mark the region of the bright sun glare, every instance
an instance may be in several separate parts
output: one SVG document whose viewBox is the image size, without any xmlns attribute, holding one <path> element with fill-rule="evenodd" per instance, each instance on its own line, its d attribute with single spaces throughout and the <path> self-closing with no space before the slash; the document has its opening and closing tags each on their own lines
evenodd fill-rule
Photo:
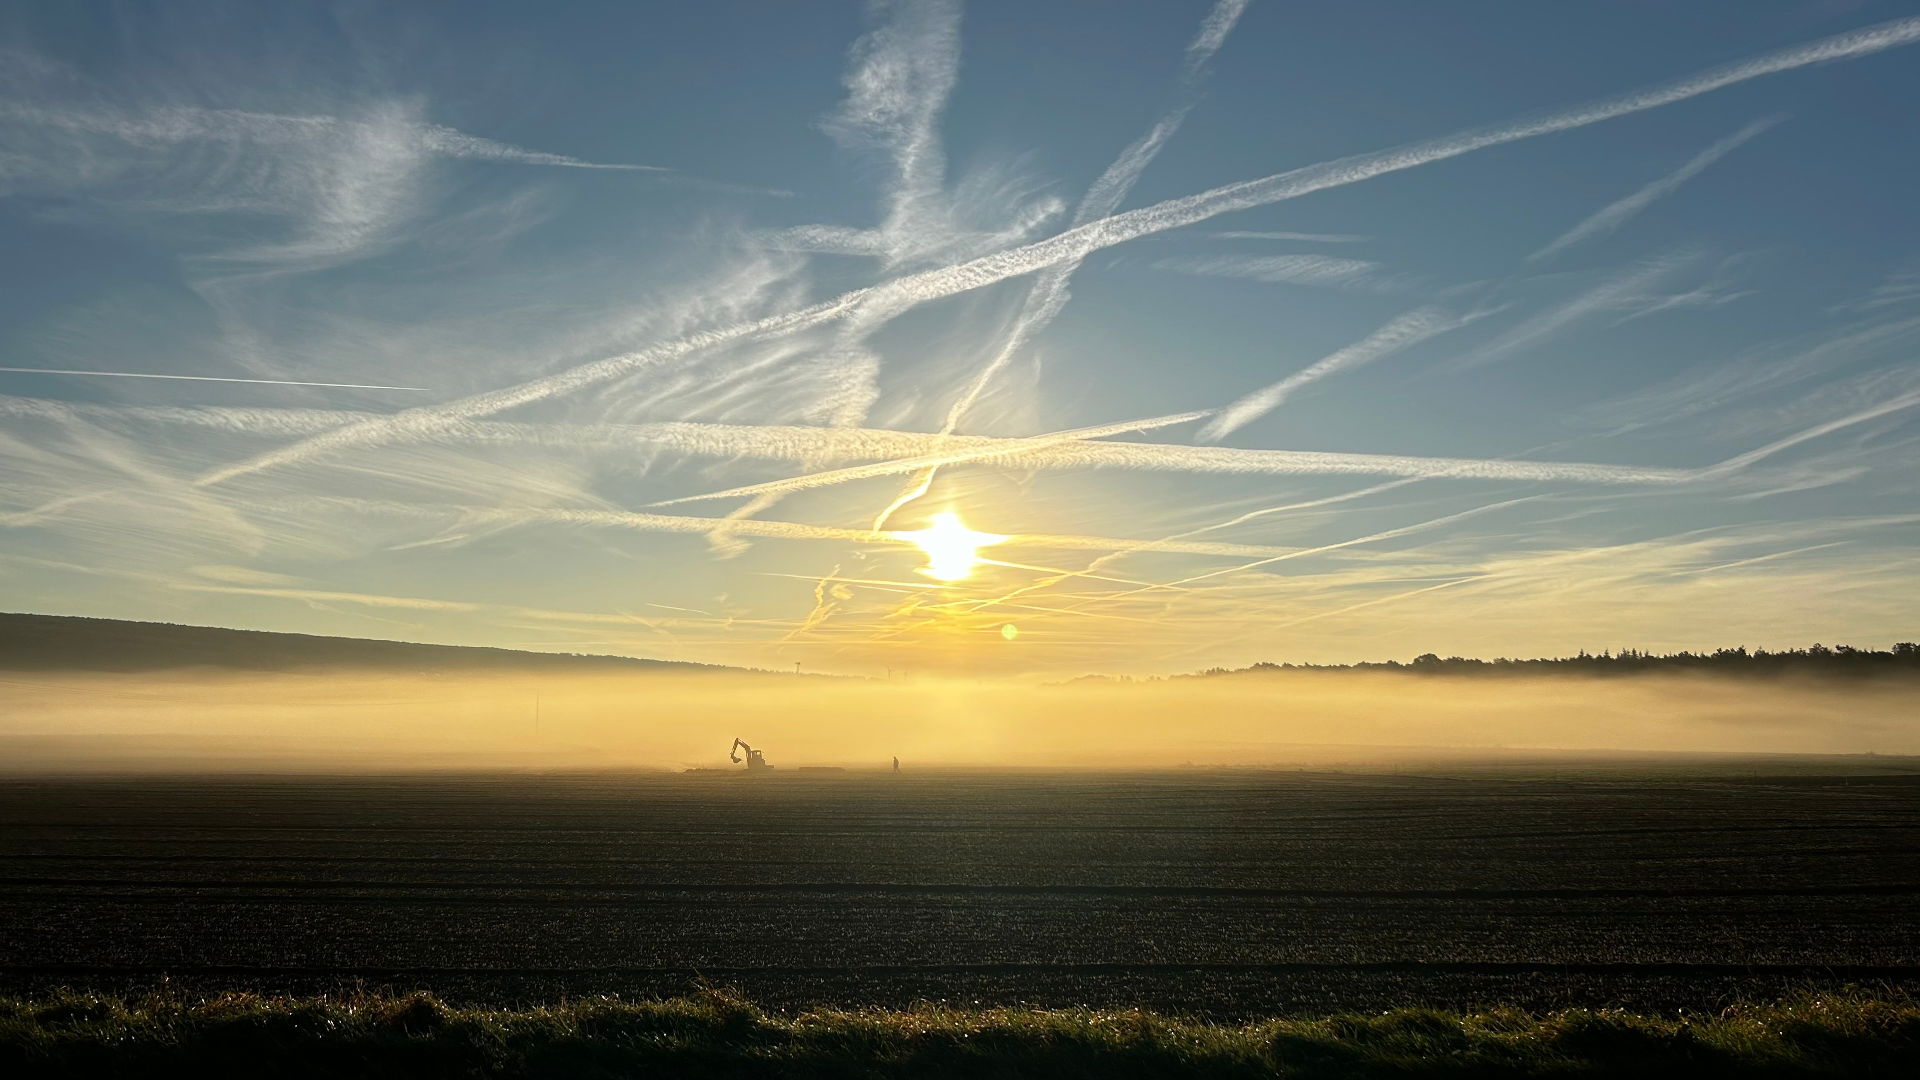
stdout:
<svg viewBox="0 0 1920 1080">
<path fill-rule="evenodd" d="M 896 535 L 920 547 L 928 557 L 928 565 L 918 572 L 947 583 L 968 577 L 979 560 L 976 553 L 978 549 L 1006 541 L 1006 536 L 973 531 L 967 528 L 955 512 L 943 512 L 933 515 L 931 527 L 922 530 L 903 532 Z"/>
</svg>

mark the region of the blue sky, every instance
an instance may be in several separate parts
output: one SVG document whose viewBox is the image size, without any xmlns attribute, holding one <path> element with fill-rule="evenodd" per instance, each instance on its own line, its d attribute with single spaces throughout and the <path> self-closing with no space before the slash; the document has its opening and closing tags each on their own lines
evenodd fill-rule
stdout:
<svg viewBox="0 0 1920 1080">
<path fill-rule="evenodd" d="M 872 673 L 890 667 L 992 672 L 1164 671 L 1249 662 L 1847 642 L 1881 647 L 1916 633 L 1920 386 L 1919 5 L 1894 3 L 955 3 L 16 5 L 0 6 L 0 363 L 0 412 L 0 583 L 9 609 Z M 996 538 L 965 580 L 933 579 L 915 535 L 943 511 Z"/>
</svg>

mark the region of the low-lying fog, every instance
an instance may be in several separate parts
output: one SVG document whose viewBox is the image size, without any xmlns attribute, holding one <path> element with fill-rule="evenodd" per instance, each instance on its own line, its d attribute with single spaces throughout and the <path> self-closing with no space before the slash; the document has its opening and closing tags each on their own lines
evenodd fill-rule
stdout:
<svg viewBox="0 0 1920 1080">
<path fill-rule="evenodd" d="M 0 770 L 555 767 L 725 767 L 727 747 L 737 735 L 763 751 L 775 766 L 830 765 L 881 767 L 897 755 L 906 766 L 963 765 L 1148 767 L 1380 761 L 1466 752 L 1553 750 L 1760 753 L 1920 753 L 1920 687 L 1911 681 L 1817 682 L 1742 680 L 1696 676 L 1488 678 L 1337 672 L 1046 687 L 931 679 L 892 683 L 766 675 L 643 674 L 555 676 L 174 673 L 161 675 L 9 674 L 0 680 Z"/>
</svg>

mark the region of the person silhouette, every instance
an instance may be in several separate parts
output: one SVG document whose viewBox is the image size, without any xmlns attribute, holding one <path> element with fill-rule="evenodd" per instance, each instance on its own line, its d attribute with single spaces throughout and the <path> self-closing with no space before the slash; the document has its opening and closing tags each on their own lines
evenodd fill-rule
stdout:
<svg viewBox="0 0 1920 1080">
<path fill-rule="evenodd" d="M 900 772 L 900 761 L 896 755 L 892 760 L 892 771 L 896 774 Z"/>
</svg>

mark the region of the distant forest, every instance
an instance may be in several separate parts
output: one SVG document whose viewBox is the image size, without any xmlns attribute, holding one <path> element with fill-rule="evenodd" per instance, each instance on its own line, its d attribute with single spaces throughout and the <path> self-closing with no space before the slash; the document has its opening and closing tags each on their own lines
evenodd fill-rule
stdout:
<svg viewBox="0 0 1920 1080">
<path fill-rule="evenodd" d="M 1712 652 L 1657 654 L 1631 649 L 1591 654 L 1584 651 L 1572 657 L 1534 659 L 1443 657 L 1429 652 L 1404 663 L 1393 661 L 1332 665 L 1259 663 L 1240 669 L 1216 668 L 1172 678 L 1209 678 L 1283 671 L 1366 670 L 1448 675 L 1555 674 L 1625 675 L 1664 672 L 1695 672 L 1748 676 L 1800 674 L 1841 677 L 1858 677 L 1894 674 L 1920 674 L 1920 643 L 1902 642 L 1885 651 L 1815 643 L 1807 648 L 1773 651 L 1741 647 L 1719 649 Z"/>
</svg>

